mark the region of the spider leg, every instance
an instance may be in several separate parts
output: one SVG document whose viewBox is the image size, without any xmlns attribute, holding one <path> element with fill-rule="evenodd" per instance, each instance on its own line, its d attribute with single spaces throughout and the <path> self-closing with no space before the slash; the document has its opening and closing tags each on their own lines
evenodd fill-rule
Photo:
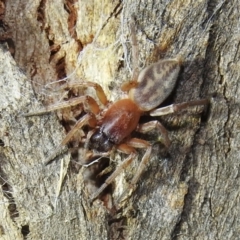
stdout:
<svg viewBox="0 0 240 240">
<path fill-rule="evenodd" d="M 209 103 L 209 100 L 207 99 L 201 99 L 199 100 L 195 100 L 178 104 L 172 104 L 168 106 L 160 108 L 150 111 L 150 115 L 153 116 L 159 116 L 166 115 L 171 113 L 175 113 L 176 112 L 187 108 L 192 106 L 205 105 Z"/>
<path fill-rule="evenodd" d="M 132 47 L 132 56 L 133 68 L 133 72 L 132 79 L 133 81 L 138 79 L 139 71 L 138 65 L 139 55 L 139 50 L 136 35 L 136 31 L 134 18 L 132 15 L 130 22 L 131 39 Z"/>
<path fill-rule="evenodd" d="M 66 145 L 70 140 L 75 133 L 85 125 L 88 125 L 93 128 L 97 125 L 96 117 L 92 114 L 91 115 L 90 113 L 85 115 L 77 121 L 73 127 L 68 133 L 63 140 L 62 139 L 61 145 Z"/>
<path fill-rule="evenodd" d="M 127 154 L 130 154 L 116 169 L 105 181 L 102 185 L 91 197 L 91 201 L 92 201 L 98 197 L 109 184 L 113 182 L 116 177 L 128 166 L 137 155 L 137 154 L 134 148 L 131 147 L 126 144 L 121 144 L 116 148 L 121 151 Z"/>
<path fill-rule="evenodd" d="M 150 143 L 147 141 L 137 138 L 133 138 L 126 142 L 127 145 L 136 148 L 145 148 L 147 149 L 138 168 L 136 173 L 135 174 L 134 178 L 132 179 L 131 184 L 134 185 L 136 184 L 144 169 L 148 161 L 149 161 L 152 148 Z"/>
<path fill-rule="evenodd" d="M 100 109 L 97 103 L 92 97 L 88 96 L 81 96 L 69 100 L 50 105 L 41 110 L 24 114 L 25 117 L 27 117 L 35 115 L 41 115 L 50 112 L 69 107 L 75 106 L 79 104 L 84 104 L 89 106 L 89 109 L 91 113 L 98 114 L 100 111 Z"/>
<path fill-rule="evenodd" d="M 132 52 L 132 56 L 133 70 L 132 77 L 131 81 L 127 82 L 122 84 L 121 89 L 122 91 L 127 92 L 132 88 L 134 88 L 138 85 L 137 81 L 139 74 L 138 59 L 139 61 L 139 50 L 137 42 L 135 24 L 134 18 L 132 15 L 130 22 L 130 28 L 131 36 Z"/>
<path fill-rule="evenodd" d="M 161 133 L 163 137 L 163 141 L 164 145 L 168 148 L 170 145 L 170 141 L 168 136 L 168 132 L 164 126 L 158 121 L 154 120 L 156 121 L 152 121 L 139 125 L 136 130 L 137 131 L 142 133 L 146 133 L 154 129 L 156 129 Z"/>
<path fill-rule="evenodd" d="M 92 87 L 95 89 L 97 97 L 98 97 L 100 101 L 103 105 L 107 105 L 108 101 L 106 95 L 103 90 L 101 86 L 98 84 L 94 82 L 84 82 L 76 81 L 76 80 L 65 84 L 60 87 L 60 90 L 63 90 L 67 88 L 72 88 L 77 87 L 81 88 Z"/>
<path fill-rule="evenodd" d="M 137 148 L 146 148 L 146 151 L 135 174 L 132 180 L 131 181 L 129 188 L 130 188 L 130 192 L 129 190 L 124 191 L 124 192 L 117 201 L 119 203 L 124 200 L 126 196 L 131 194 L 132 192 L 136 187 L 136 185 L 146 166 L 150 159 L 150 156 L 152 151 L 152 147 L 150 143 L 144 140 L 136 138 L 133 138 L 128 141 L 125 143 L 132 147 Z"/>
<path fill-rule="evenodd" d="M 149 142 L 146 141 L 141 139 L 136 138 L 132 138 L 125 143 L 118 145 L 117 148 L 118 150 L 127 154 L 130 154 L 116 169 L 106 180 L 104 184 L 91 196 L 91 201 L 92 201 L 97 198 L 108 185 L 113 182 L 116 177 L 127 167 L 129 166 L 129 165 L 137 155 L 136 150 L 133 148 L 147 148 L 146 153 L 145 153 L 138 169 L 134 177 L 131 182 L 130 187 L 133 190 L 144 169 L 150 158 L 150 156 L 152 148 Z M 125 191 L 124 193 L 120 198 L 121 200 L 123 195 L 124 195 L 125 197 L 126 193 Z"/>
<path fill-rule="evenodd" d="M 97 123 L 96 118 L 93 114 L 89 113 L 88 113 L 78 120 L 71 130 L 68 133 L 57 148 L 56 148 L 54 152 L 52 152 L 48 158 L 46 160 L 45 165 L 47 165 L 54 160 L 54 159 L 58 154 L 61 150 L 63 146 L 64 146 L 68 143 L 75 133 L 85 125 L 88 125 L 92 127 L 95 127 Z"/>
</svg>

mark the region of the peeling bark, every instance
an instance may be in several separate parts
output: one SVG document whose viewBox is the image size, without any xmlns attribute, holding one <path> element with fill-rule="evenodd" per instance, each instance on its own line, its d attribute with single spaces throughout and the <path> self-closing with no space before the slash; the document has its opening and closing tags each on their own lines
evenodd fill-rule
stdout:
<svg viewBox="0 0 240 240">
<path fill-rule="evenodd" d="M 230 1 L 164 1 L 157 3 L 153 1 L 36 1 L 9 1 L 0 1 L 0 40 L 9 44 L 2 44 L 0 50 L 0 117 L 0 181 L 1 185 L 0 198 L 0 239 L 239 239 L 239 233 L 239 147 L 240 138 L 239 107 L 239 13 L 240 3 L 236 0 Z M 162 58 L 182 57 L 183 65 L 176 88 L 165 104 L 176 103 L 207 97 L 212 98 L 208 111 L 202 114 L 200 109 L 192 109 L 180 114 L 167 116 L 159 119 L 169 130 L 172 143 L 169 153 L 163 157 L 160 150 L 156 147 L 154 154 L 136 189 L 117 212 L 110 206 L 111 198 L 108 193 L 104 201 L 98 199 L 90 204 L 83 178 L 85 168 L 76 173 L 69 167 L 70 153 L 59 155 L 58 160 L 47 166 L 43 165 L 48 154 L 59 144 L 65 133 L 54 113 L 27 118 L 22 115 L 62 98 L 61 94 L 55 91 L 56 81 L 67 77 L 64 81 L 78 80 L 83 81 L 95 81 L 101 85 L 109 98 L 113 101 L 122 97 L 120 85 L 131 78 L 131 45 L 129 41 L 129 21 L 132 14 L 136 17 L 137 38 L 140 51 L 139 65 L 143 67 Z M 122 189 L 128 187 L 122 173 L 114 182 L 112 198 L 114 204 Z M 132 175 L 138 165 L 136 161 L 126 172 L 126 178 Z"/>
</svg>

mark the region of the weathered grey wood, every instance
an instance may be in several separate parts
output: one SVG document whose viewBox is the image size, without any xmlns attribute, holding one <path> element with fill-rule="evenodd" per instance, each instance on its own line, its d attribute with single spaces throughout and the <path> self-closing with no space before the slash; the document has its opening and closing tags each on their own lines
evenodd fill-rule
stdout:
<svg viewBox="0 0 240 240">
<path fill-rule="evenodd" d="M 0 144 L 0 182 L 2 187 L 0 193 L 0 239 L 112 239 L 156 239 L 239 239 L 239 147 L 240 138 L 239 125 L 239 20 L 240 3 L 236 0 L 228 1 L 114 1 L 74 1 L 74 6 L 67 1 L 17 1 L 7 0 L 4 20 L 8 27 L 7 31 L 14 43 L 15 49 L 14 60 L 10 55 L 4 44 L 0 49 Z M 124 204 L 118 214 L 109 211 L 99 199 L 90 205 L 82 175 L 84 168 L 77 174 L 67 168 L 70 157 L 68 153 L 61 155 L 57 161 L 48 166 L 42 164 L 53 148 L 58 145 L 65 133 L 54 114 L 25 118 L 21 115 L 25 112 L 32 111 L 61 97 L 53 91 L 56 85 L 48 90 L 44 86 L 66 75 L 71 79 L 100 82 L 111 101 L 121 97 L 119 86 L 131 77 L 130 71 L 132 66 L 128 22 L 133 13 L 136 17 L 137 38 L 139 43 L 140 57 L 139 65 L 143 67 L 162 58 L 179 57 L 183 58 L 183 68 L 175 91 L 167 103 L 178 102 L 213 96 L 208 113 L 201 117 L 200 110 L 195 109 L 176 115 L 167 116 L 161 119 L 163 124 L 169 129 L 172 143 L 169 153 L 164 158 L 156 146 L 151 162 L 139 182 L 139 187 Z M 115 182 L 113 196 L 114 201 L 121 193 L 121 188 L 127 188 L 123 173 Z M 137 162 L 126 171 L 126 177 L 132 176 L 137 166 Z M 114 217 L 121 220 L 113 222 Z M 64 180 L 60 182 L 60 174 Z"/>
</svg>

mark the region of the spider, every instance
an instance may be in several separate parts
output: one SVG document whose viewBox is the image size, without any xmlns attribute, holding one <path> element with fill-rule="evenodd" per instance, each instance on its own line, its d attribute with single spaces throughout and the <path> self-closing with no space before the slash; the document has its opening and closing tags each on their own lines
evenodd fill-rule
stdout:
<svg viewBox="0 0 240 240">
<path fill-rule="evenodd" d="M 174 104 L 161 108 L 157 108 L 169 95 L 172 91 L 175 85 L 180 69 L 181 61 L 178 59 L 165 59 L 152 64 L 139 72 L 137 65 L 138 51 L 134 23 L 130 21 L 131 39 L 133 50 L 133 59 L 134 67 L 132 80 L 122 85 L 122 90 L 129 93 L 127 97 L 112 103 L 109 102 L 102 88 L 99 84 L 92 82 L 75 82 L 67 83 L 61 87 L 63 89 L 77 87 L 82 88 L 93 87 L 99 100 L 103 107 L 102 109 L 95 99 L 89 95 L 76 97 L 66 101 L 51 105 L 41 111 L 25 114 L 25 116 L 29 116 L 42 114 L 56 110 L 78 105 L 83 104 L 86 114 L 78 120 L 74 126 L 68 133 L 54 152 L 47 161 L 48 164 L 55 154 L 60 149 L 67 144 L 78 130 L 87 124 L 91 129 L 84 140 L 85 154 L 84 159 L 93 159 L 97 157 L 97 162 L 102 157 L 109 156 L 113 151 L 117 150 L 128 155 L 98 189 L 91 195 L 91 200 L 96 199 L 103 191 L 138 155 L 136 148 L 141 148 L 146 149 L 139 166 L 130 184 L 133 188 L 137 183 L 146 165 L 150 159 L 152 148 L 151 143 L 145 140 L 137 138 L 131 138 L 131 133 L 134 131 L 145 133 L 155 129 L 163 135 L 163 144 L 168 148 L 170 144 L 168 133 L 164 126 L 158 121 L 151 121 L 143 124 L 139 124 L 139 119 L 143 114 L 147 114 L 151 116 L 160 116 L 176 112 L 191 106 L 204 105 L 208 103 L 208 99 L 202 99 L 178 104 Z"/>
</svg>

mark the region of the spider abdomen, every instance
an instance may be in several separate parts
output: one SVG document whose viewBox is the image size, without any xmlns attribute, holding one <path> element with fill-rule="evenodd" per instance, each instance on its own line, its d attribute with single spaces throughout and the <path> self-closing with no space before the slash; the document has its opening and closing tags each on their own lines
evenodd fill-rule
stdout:
<svg viewBox="0 0 240 240">
<path fill-rule="evenodd" d="M 138 77 L 137 86 L 133 88 L 129 91 L 129 96 L 138 106 L 142 111 L 148 111 L 153 109 L 160 105 L 169 95 L 172 91 L 176 83 L 177 78 L 180 70 L 180 61 L 176 59 L 168 59 L 166 60 L 162 60 L 152 64 L 141 71 Z"/>
</svg>

